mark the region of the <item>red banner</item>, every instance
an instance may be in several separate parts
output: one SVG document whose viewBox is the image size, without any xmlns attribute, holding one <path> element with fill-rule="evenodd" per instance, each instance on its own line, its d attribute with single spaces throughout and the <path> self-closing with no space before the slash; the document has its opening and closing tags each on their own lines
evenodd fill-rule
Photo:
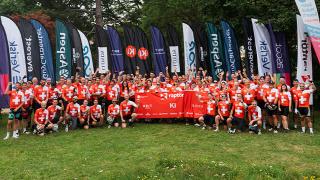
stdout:
<svg viewBox="0 0 320 180">
<path fill-rule="evenodd" d="M 198 93 L 194 91 L 183 91 L 185 92 L 167 93 L 136 93 L 136 100 L 140 100 L 140 106 L 135 110 L 139 118 L 180 118 L 184 117 L 189 118 L 198 118 L 203 115 L 206 111 L 206 102 L 199 102 L 205 95 Z"/>
</svg>

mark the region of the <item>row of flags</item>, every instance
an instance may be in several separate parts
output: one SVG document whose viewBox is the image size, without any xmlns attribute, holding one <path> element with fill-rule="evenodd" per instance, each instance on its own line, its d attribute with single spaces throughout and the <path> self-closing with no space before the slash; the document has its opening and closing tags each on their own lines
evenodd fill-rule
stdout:
<svg viewBox="0 0 320 180">
<path fill-rule="evenodd" d="M 230 75 L 239 71 L 246 73 L 247 77 L 251 78 L 253 74 L 263 75 L 267 74 L 274 75 L 278 80 L 280 76 L 285 76 L 288 84 L 291 83 L 291 73 L 285 34 L 281 32 L 274 31 L 271 24 L 260 24 L 257 19 L 244 18 L 242 22 L 244 31 L 244 47 L 239 47 L 235 31 L 227 21 L 222 20 L 219 27 L 209 22 L 205 24 L 195 23 L 182 23 L 183 38 L 182 43 L 178 32 L 173 25 L 168 25 L 164 33 L 156 26 L 150 26 L 151 44 L 143 30 L 137 26 L 129 25 L 123 25 L 123 35 L 111 26 L 103 27 L 95 25 L 95 37 L 98 55 L 96 63 L 100 73 L 105 73 L 109 71 L 116 73 L 123 71 L 129 74 L 134 74 L 139 66 L 140 74 L 148 74 L 153 71 L 157 76 L 160 72 L 165 73 L 167 66 L 170 72 L 177 72 L 181 74 L 194 73 L 200 68 L 206 70 L 214 79 L 218 79 L 219 73 L 228 71 Z M 82 76 L 89 77 L 94 71 L 93 60 L 89 42 L 86 36 L 71 23 L 57 19 L 55 26 L 56 47 L 54 52 L 53 50 L 47 30 L 40 22 L 34 19 L 28 20 L 21 18 L 16 23 L 6 16 L 1 16 L 0 31 L 0 107 L 5 107 L 7 101 L 3 95 L 9 81 L 16 82 L 26 79 L 31 80 L 34 76 L 41 80 L 50 78 L 54 81 L 62 77 L 68 78 L 78 73 Z M 297 15 L 298 52 L 297 79 L 303 81 L 312 77 L 312 64 L 311 43 L 320 63 L 320 26 L 318 13 L 315 5 L 314 0 L 295 0 L 302 17 Z"/>
</svg>

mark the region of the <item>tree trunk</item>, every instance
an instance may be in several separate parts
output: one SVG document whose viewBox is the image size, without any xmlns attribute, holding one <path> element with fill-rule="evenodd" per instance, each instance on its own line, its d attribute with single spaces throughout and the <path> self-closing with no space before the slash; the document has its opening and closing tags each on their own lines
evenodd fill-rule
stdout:
<svg viewBox="0 0 320 180">
<path fill-rule="evenodd" d="M 96 4 L 96 24 L 102 26 L 103 26 L 102 11 L 102 5 L 101 0 L 95 0 Z"/>
</svg>

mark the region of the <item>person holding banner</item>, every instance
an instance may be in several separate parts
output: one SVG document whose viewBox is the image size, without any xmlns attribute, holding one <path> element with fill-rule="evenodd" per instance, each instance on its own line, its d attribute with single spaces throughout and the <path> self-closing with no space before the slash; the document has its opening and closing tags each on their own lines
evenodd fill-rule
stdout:
<svg viewBox="0 0 320 180">
<path fill-rule="evenodd" d="M 9 82 L 5 92 L 4 94 L 9 96 L 9 103 L 10 111 L 8 117 L 7 130 L 7 134 L 4 140 L 6 140 L 10 138 L 10 134 L 11 130 L 13 134 L 12 137 L 15 138 L 19 138 L 19 134 L 18 129 L 20 123 L 18 122 L 22 119 L 21 114 L 21 109 L 24 104 L 25 98 L 23 93 L 20 89 L 20 83 L 15 83 L 15 89 L 10 90 L 12 84 L 13 83 Z"/>
<path fill-rule="evenodd" d="M 310 134 L 313 134 L 313 126 L 311 118 L 310 103 L 310 99 L 311 95 L 316 89 L 316 88 L 312 80 L 308 80 L 309 84 L 309 89 L 305 89 L 305 83 L 300 83 L 299 87 L 301 88 L 296 92 L 296 97 L 295 101 L 296 107 L 295 112 L 299 114 L 301 119 L 301 123 L 302 133 L 305 133 L 306 129 L 305 126 L 305 124 L 306 122 L 309 129 Z"/>
<path fill-rule="evenodd" d="M 124 99 L 125 100 L 120 103 L 120 108 L 121 126 L 122 128 L 126 128 L 127 126 L 127 124 L 132 127 L 133 127 L 133 124 L 137 116 L 135 112 L 134 114 L 134 108 L 138 108 L 139 107 L 139 103 L 137 104 L 134 102 L 129 100 L 129 95 L 127 94 L 125 94 Z M 139 101 L 138 98 L 137 101 Z"/>
</svg>

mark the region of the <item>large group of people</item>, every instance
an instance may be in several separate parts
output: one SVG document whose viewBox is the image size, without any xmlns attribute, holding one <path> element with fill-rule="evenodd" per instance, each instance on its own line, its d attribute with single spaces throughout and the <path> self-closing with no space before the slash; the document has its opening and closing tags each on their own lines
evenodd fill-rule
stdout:
<svg viewBox="0 0 320 180">
<path fill-rule="evenodd" d="M 81 77 L 76 74 L 74 77 L 68 78 L 61 77 L 54 84 L 51 79 L 41 80 L 34 78 L 30 81 L 25 81 L 9 84 L 5 92 L 9 96 L 10 108 L 7 126 L 7 134 L 4 139 L 9 139 L 11 134 L 13 138 L 18 138 L 22 134 L 28 134 L 32 133 L 42 136 L 46 134 L 57 132 L 61 129 L 67 131 L 79 128 L 87 129 L 106 126 L 110 129 L 112 126 L 121 128 L 134 127 L 134 122 L 141 121 L 135 112 L 141 102 L 135 98 L 135 94 L 147 92 L 153 93 L 170 92 L 176 92 L 188 90 L 209 94 L 207 99 L 198 99 L 206 104 L 206 112 L 198 119 L 186 119 L 187 124 L 191 122 L 203 129 L 211 129 L 215 131 L 225 130 L 230 133 L 245 131 L 252 133 L 260 134 L 263 129 L 277 133 L 280 129 L 283 133 L 289 131 L 289 125 L 296 129 L 300 123 L 302 133 L 313 133 L 310 105 L 310 99 L 316 88 L 311 79 L 305 82 L 293 81 L 292 87 L 286 83 L 286 79 L 281 77 L 278 84 L 271 75 L 246 77 L 240 71 L 233 74 L 221 72 L 215 80 L 200 68 L 197 72 L 190 71 L 183 75 L 168 72 L 161 73 L 157 76 L 153 73 L 141 75 L 138 66 L 135 74 L 113 73 L 109 72 L 102 74 L 94 73 L 88 78 Z M 289 116 L 292 112 L 294 118 L 291 123 Z"/>
</svg>

